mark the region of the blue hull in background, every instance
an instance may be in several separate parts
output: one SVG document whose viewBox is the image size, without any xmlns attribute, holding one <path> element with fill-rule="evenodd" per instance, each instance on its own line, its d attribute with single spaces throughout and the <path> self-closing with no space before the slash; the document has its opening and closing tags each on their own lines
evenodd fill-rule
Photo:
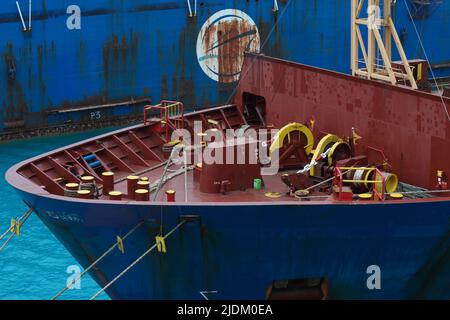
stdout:
<svg viewBox="0 0 450 320">
<path fill-rule="evenodd" d="M 1 1 L 0 6 L 0 52 L 2 59 L 0 65 L 0 134 L 66 125 L 112 123 L 138 117 L 147 98 L 155 102 L 168 98 L 182 101 L 189 107 L 211 105 L 226 102 L 232 93 L 233 82 L 222 75 L 215 79 L 205 73 L 204 56 L 198 52 L 198 38 L 207 21 L 218 12 L 222 12 L 217 20 L 208 22 L 206 28 L 230 16 L 228 9 L 237 9 L 247 15 L 243 21 L 256 26 L 260 50 L 265 54 L 342 72 L 349 72 L 350 38 L 350 2 L 346 0 L 279 1 L 279 13 L 272 12 L 273 1 L 198 1 L 197 17 L 190 17 L 186 0 L 172 0 L 88 1 L 45 0 L 32 2 L 32 31 L 23 31 L 23 27 L 14 1 Z M 448 40 L 450 5 L 448 1 L 430 1 L 428 5 L 416 5 L 417 1 L 407 0 L 428 55 L 438 77 L 450 76 L 450 44 Z M 394 18 L 399 34 L 409 58 L 425 58 L 403 0 L 398 0 L 394 7 Z M 19 1 L 27 29 L 28 25 L 28 0 Z M 81 19 L 77 20 L 77 11 L 70 5 L 78 5 Z M 230 70 L 239 75 L 239 67 Z"/>
<path fill-rule="evenodd" d="M 40 218 L 78 261 L 86 268 L 116 242 L 116 235 L 123 236 L 140 221 L 146 222 L 125 241 L 125 255 L 115 249 L 90 274 L 103 287 L 137 258 L 152 246 L 161 227 L 161 215 L 164 234 L 176 226 L 183 215 L 197 215 L 200 219 L 183 225 L 166 240 L 167 253 L 152 252 L 106 291 L 112 299 L 203 299 L 199 291 L 217 291 L 210 299 L 263 299 L 270 284 L 275 280 L 321 277 L 329 279 L 330 299 L 449 299 L 450 276 L 449 251 L 449 201 L 418 202 L 406 204 L 338 204 L 310 203 L 269 205 L 265 204 L 231 205 L 136 204 L 128 203 L 110 204 L 63 201 L 20 192 L 25 202 L 34 208 Z M 369 290 L 367 286 L 367 267 L 377 265 L 381 272 L 381 290 Z"/>
</svg>

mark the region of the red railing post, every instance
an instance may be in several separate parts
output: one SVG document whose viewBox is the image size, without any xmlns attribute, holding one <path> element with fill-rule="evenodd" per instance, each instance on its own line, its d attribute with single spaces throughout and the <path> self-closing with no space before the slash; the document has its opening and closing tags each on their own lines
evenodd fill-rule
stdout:
<svg viewBox="0 0 450 320">
<path fill-rule="evenodd" d="M 386 185 L 386 179 L 382 172 L 377 168 L 375 168 L 375 174 L 371 181 L 367 181 L 372 185 L 372 199 L 374 200 L 378 198 L 382 201 L 386 200 L 386 191 L 385 193 Z M 356 170 L 361 168 L 358 168 L 335 167 L 334 171 L 334 175 L 332 185 L 333 183 L 333 188 L 337 188 L 336 192 L 340 193 L 338 194 L 338 200 L 342 200 L 342 195 L 344 179 L 343 174 L 341 169 L 344 168 L 348 172 L 352 170 Z M 349 183 L 355 183 L 358 181 L 352 180 L 348 180 Z M 382 190 L 378 191 L 378 185 L 381 184 L 381 189 Z M 381 177 L 381 181 L 378 180 L 378 175 L 382 176 Z M 362 168 L 364 170 L 368 170 L 371 168 Z"/>
<path fill-rule="evenodd" d="M 184 128 L 184 120 L 185 122 L 184 113 L 184 104 L 180 102 L 173 101 L 167 100 L 162 100 L 160 104 L 155 106 L 149 105 L 144 107 L 144 125 L 147 125 L 148 119 L 147 112 L 152 109 L 158 109 L 160 113 L 159 118 L 160 120 L 166 122 L 164 123 L 165 129 L 165 136 L 167 143 L 169 140 L 169 127 L 173 130 Z M 171 117 L 174 117 L 173 121 L 172 122 Z"/>
<path fill-rule="evenodd" d="M 374 178 L 377 182 L 377 175 L 380 175 L 381 179 L 381 193 L 378 193 L 377 188 L 378 181 L 377 183 L 376 181 L 372 189 L 373 198 L 375 199 L 376 195 L 381 201 L 384 201 L 385 200 L 385 196 L 386 180 L 381 171 L 377 168 L 376 167 L 375 173 L 376 173 Z"/>
<path fill-rule="evenodd" d="M 342 173 L 339 167 L 335 167 L 334 173 L 334 177 L 333 184 L 334 185 L 339 187 L 339 191 L 338 200 L 342 200 L 343 179 Z"/>
</svg>

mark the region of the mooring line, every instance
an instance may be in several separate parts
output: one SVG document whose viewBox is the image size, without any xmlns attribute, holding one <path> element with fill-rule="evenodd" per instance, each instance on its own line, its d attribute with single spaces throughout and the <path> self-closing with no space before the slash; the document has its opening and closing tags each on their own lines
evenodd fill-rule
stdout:
<svg viewBox="0 0 450 320">
<path fill-rule="evenodd" d="M 14 237 L 14 233 L 12 233 L 0 248 L 0 252 L 3 250 L 12 239 Z"/>
<path fill-rule="evenodd" d="M 29 210 L 22 215 L 19 219 L 15 220 L 15 224 L 10 226 L 6 231 L 0 238 L 1 241 L 7 234 L 11 232 L 11 234 L 3 244 L 0 248 L 0 252 L 5 248 L 12 239 L 16 233 L 16 228 L 19 228 L 19 233 L 16 234 L 19 235 L 21 226 L 26 222 L 33 212 L 33 208 L 30 208 Z"/>
<path fill-rule="evenodd" d="M 320 182 L 316 184 L 305 189 L 305 191 L 309 191 L 319 186 L 332 181 L 334 179 L 334 175 L 333 177 L 330 177 L 330 178 Z M 341 174 L 343 175 L 347 174 L 350 170 L 346 170 L 348 171 L 345 171 Z"/>
<path fill-rule="evenodd" d="M 2 240 L 9 232 L 13 232 L 13 228 L 12 226 L 8 228 L 5 232 L 5 233 L 0 236 L 0 240 Z M 19 221 L 21 220 L 26 216 L 31 213 L 32 213 L 33 209 L 31 208 L 27 210 L 18 220 Z"/>
<path fill-rule="evenodd" d="M 55 300 L 65 292 L 69 289 L 78 281 L 88 272 L 96 265 L 100 262 L 111 252 L 118 246 L 118 242 L 117 242 L 106 251 L 96 260 L 87 268 L 75 279 L 69 284 L 55 295 L 51 300 Z M 137 225 L 130 230 L 122 239 L 123 240 L 124 240 L 138 229 L 144 222 L 145 221 L 140 221 Z"/>
<path fill-rule="evenodd" d="M 100 290 L 90 298 L 90 300 L 94 300 L 102 293 L 118 280 L 127 272 L 133 267 L 137 264 L 146 256 L 150 253 L 156 248 L 157 248 L 158 244 L 156 241 L 155 244 L 146 251 L 138 258 L 134 261 L 126 268 L 120 273 L 112 280 Z M 183 220 L 163 237 L 163 240 L 165 240 L 178 229 L 187 222 L 185 221 L 187 220 Z"/>
</svg>

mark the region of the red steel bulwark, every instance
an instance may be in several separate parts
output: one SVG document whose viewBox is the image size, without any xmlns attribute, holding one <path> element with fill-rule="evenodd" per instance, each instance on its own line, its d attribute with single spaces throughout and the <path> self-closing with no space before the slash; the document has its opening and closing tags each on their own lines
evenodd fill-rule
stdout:
<svg viewBox="0 0 450 320">
<path fill-rule="evenodd" d="M 383 150 L 394 172 L 398 174 L 402 181 L 420 186 L 434 189 L 437 181 L 437 170 L 443 170 L 448 178 L 450 174 L 450 123 L 445 108 L 450 111 L 450 99 L 423 92 L 358 78 L 347 75 L 303 65 L 261 55 L 246 54 L 240 82 L 235 97 L 235 102 L 242 111 L 246 92 L 264 97 L 267 123 L 280 127 L 295 121 L 309 124 L 311 120 L 315 120 L 314 133 L 317 137 L 324 132 L 336 134 L 344 138 L 351 135 L 353 126 L 363 138 L 358 143 L 358 148 L 366 149 L 370 147 Z M 381 156 L 374 151 L 367 151 L 374 157 Z"/>
</svg>

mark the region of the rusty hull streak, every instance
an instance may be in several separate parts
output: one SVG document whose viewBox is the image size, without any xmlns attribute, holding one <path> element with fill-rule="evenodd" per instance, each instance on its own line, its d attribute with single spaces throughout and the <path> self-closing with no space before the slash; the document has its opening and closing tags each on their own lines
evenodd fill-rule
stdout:
<svg viewBox="0 0 450 320">
<path fill-rule="evenodd" d="M 5 91 L 3 95 L 4 99 L 4 106 L 6 106 L 5 113 L 4 124 L 6 128 L 22 127 L 24 124 L 24 114 L 28 111 L 28 106 L 22 86 L 17 78 L 18 69 L 17 60 L 14 55 L 14 49 L 12 43 L 7 43 L 7 52 L 3 55 L 5 66 L 13 65 L 15 69 L 12 75 L 6 74 L 6 84 Z"/>
<path fill-rule="evenodd" d="M 103 55 L 103 76 L 104 82 L 102 96 L 104 96 L 102 103 L 111 100 L 108 94 L 114 90 L 114 81 L 120 81 L 128 84 L 133 84 L 136 82 L 135 75 L 136 77 L 138 58 L 138 52 L 140 40 L 140 35 L 136 32 L 131 32 L 129 39 L 124 35 L 120 38 L 118 35 L 114 34 L 104 43 L 102 55 Z"/>
<path fill-rule="evenodd" d="M 205 51 L 202 55 L 206 56 L 210 54 L 213 49 L 218 49 L 218 74 L 220 83 L 231 83 L 236 82 L 239 78 L 241 67 L 243 63 L 245 51 L 255 52 L 260 46 L 256 28 L 247 21 L 238 19 L 234 19 L 230 21 L 222 21 L 214 25 L 210 25 L 203 37 Z M 252 38 L 248 39 L 252 34 L 256 35 Z M 208 19 L 206 23 L 213 22 Z"/>
</svg>

